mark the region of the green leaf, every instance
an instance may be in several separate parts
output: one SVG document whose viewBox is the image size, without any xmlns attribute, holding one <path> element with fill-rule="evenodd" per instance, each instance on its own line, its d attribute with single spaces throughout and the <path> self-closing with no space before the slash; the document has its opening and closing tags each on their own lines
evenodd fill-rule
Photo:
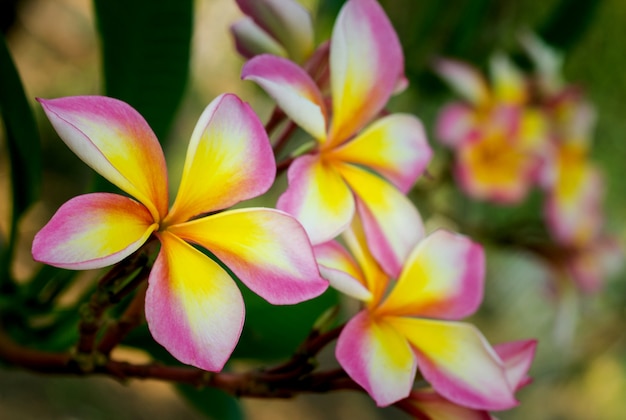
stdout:
<svg viewBox="0 0 626 420">
<path fill-rule="evenodd" d="M 176 387 L 179 392 L 190 404 L 209 419 L 220 420 L 243 420 L 244 414 L 236 398 L 219 389 L 213 388 L 207 388 L 197 389 L 189 385 L 181 384 Z"/>
<path fill-rule="evenodd" d="M 188 76 L 192 27 L 192 18 L 193 4 L 192 0 L 174 0 L 164 1 L 142 0 L 94 0 L 95 7 L 102 43 L 105 86 L 106 94 L 127 102 L 142 114 L 161 141 L 165 138 L 184 93 Z"/>
<path fill-rule="evenodd" d="M 539 31 L 540 37 L 550 45 L 564 51 L 572 47 L 579 40 L 590 25 L 601 1 L 575 0 L 561 0 Z"/>
<path fill-rule="evenodd" d="M 41 150 L 39 136 L 36 123 L 22 85 L 20 78 L 4 38 L 0 33 L 0 112 L 4 122 L 11 171 L 12 211 L 9 238 L 2 252 L 0 263 L 0 289 L 9 277 L 9 270 L 16 239 L 16 229 L 18 220 L 24 212 L 39 196 L 41 176 Z"/>
<path fill-rule="evenodd" d="M 307 336 L 316 320 L 329 308 L 338 303 L 338 293 L 332 289 L 327 290 L 324 294 L 314 299 L 294 305 L 272 305 L 245 287 L 241 286 L 246 306 L 246 319 L 239 343 L 234 352 L 232 357 L 271 361 L 291 356 L 298 346 Z"/>
</svg>

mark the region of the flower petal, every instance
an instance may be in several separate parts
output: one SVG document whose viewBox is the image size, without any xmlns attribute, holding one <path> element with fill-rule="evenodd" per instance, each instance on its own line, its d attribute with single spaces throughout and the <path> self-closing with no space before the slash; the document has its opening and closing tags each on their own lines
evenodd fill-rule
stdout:
<svg viewBox="0 0 626 420">
<path fill-rule="evenodd" d="M 465 104 L 457 102 L 455 102 L 443 107 L 438 116 L 435 129 L 436 135 L 440 142 L 448 147 L 455 148 L 465 140 L 469 138 L 476 123 L 474 110 Z"/>
<path fill-rule="evenodd" d="M 419 368 L 424 377 L 440 395 L 453 402 L 472 408 L 488 410 L 505 410 L 517 405 L 512 388 L 508 382 L 503 363 L 478 330 L 473 325 L 455 322 L 401 317 L 385 317 L 389 324 L 408 339 L 416 350 Z"/>
<path fill-rule="evenodd" d="M 244 65 L 241 76 L 243 80 L 250 80 L 260 85 L 276 102 L 279 107 L 298 125 L 316 139 L 322 142 L 326 139 L 326 123 L 327 113 L 321 93 L 316 84 L 306 72 L 292 61 L 279 57 L 268 55 L 261 55 L 253 58 Z"/>
<path fill-rule="evenodd" d="M 485 259 L 482 247 L 464 236 L 443 230 L 437 230 L 420 242 L 409 257 L 395 286 L 377 312 L 395 315 L 405 315 L 449 319 L 460 319 L 470 315 L 476 311 L 482 301 L 484 287 Z"/>
<path fill-rule="evenodd" d="M 415 246 L 424 235 L 424 227 L 420 216 L 417 210 L 409 199 L 392 185 L 379 177 L 353 165 L 345 164 L 340 166 L 340 172 L 357 197 L 357 209 L 362 220 L 370 250 L 383 269 L 394 278 L 398 276 L 407 257 Z"/>
<path fill-rule="evenodd" d="M 362 272 L 350 254 L 336 241 L 331 241 L 315 246 L 313 250 L 322 276 L 327 279 L 332 287 L 356 299 L 364 301 L 368 301 L 372 299 L 372 294 L 366 287 L 367 284 Z"/>
<path fill-rule="evenodd" d="M 533 380 L 526 374 L 529 370 L 536 352 L 537 340 L 524 340 L 502 343 L 494 346 L 494 349 L 504 363 L 506 370 L 506 374 L 510 385 L 515 391 L 530 383 Z"/>
<path fill-rule="evenodd" d="M 170 227 L 169 231 L 184 239 L 200 245 L 212 252 L 221 261 L 248 287 L 272 304 L 293 304 L 314 298 L 326 290 L 329 283 L 320 276 L 309 240 L 301 225 L 291 216 L 276 210 L 257 208 L 227 211 Z"/>
<path fill-rule="evenodd" d="M 80 270 L 105 267 L 120 261 L 137 250 L 158 227 L 145 207 L 134 200 L 117 194 L 95 193 L 76 197 L 63 204 L 48 223 L 36 234 L 32 246 L 32 253 L 35 260 L 57 267 Z"/>
<path fill-rule="evenodd" d="M 224 94 L 212 101 L 202 114 L 194 130 L 188 149 L 179 191 L 168 218 L 169 223 L 181 222 L 200 214 L 226 208 L 243 200 L 255 197 L 267 191 L 274 182 L 276 169 L 273 153 L 265 129 L 250 106 L 231 94 Z"/>
<path fill-rule="evenodd" d="M 413 390 L 408 399 L 402 403 L 403 409 L 418 419 L 439 420 L 495 420 L 486 410 L 477 410 L 456 404 L 444 398 L 431 388 Z"/>
<path fill-rule="evenodd" d="M 353 216 L 355 207 L 354 199 L 348 187 L 335 168 L 325 162 L 317 155 L 307 155 L 294 160 L 288 171 L 289 187 L 279 198 L 277 208 L 295 216 L 305 228 L 313 245 L 325 242 L 335 237 L 348 226 Z"/>
<path fill-rule="evenodd" d="M 358 263 L 361 271 L 364 275 L 364 284 L 371 294 L 373 299 L 367 301 L 367 307 L 372 308 L 377 307 L 387 291 L 390 278 L 383 270 L 372 254 L 371 249 L 367 242 L 365 230 L 361 218 L 357 212 L 349 228 L 342 233 L 342 238 L 353 256 Z"/>
<path fill-rule="evenodd" d="M 366 311 L 362 311 L 346 324 L 337 341 L 336 358 L 348 375 L 368 392 L 378 406 L 387 406 L 409 395 L 416 373 L 416 358 L 406 339 L 382 319 L 373 320 Z"/>
<path fill-rule="evenodd" d="M 38 99 L 53 126 L 61 138 L 76 155 L 101 175 L 124 191 L 133 196 L 147 207 L 155 220 L 159 220 L 166 215 L 169 203 L 168 198 L 167 171 L 162 150 L 156 137 L 144 118 L 135 110 L 127 104 L 116 99 L 98 96 L 79 96 L 48 100 Z"/>
<path fill-rule="evenodd" d="M 393 114 L 378 120 L 353 139 L 331 152 L 332 157 L 351 163 L 364 165 L 377 171 L 398 187 L 404 193 L 410 190 L 417 179 L 425 169 L 432 156 L 432 151 L 427 142 L 424 129 L 420 121 L 412 115 L 404 114 Z"/>
<path fill-rule="evenodd" d="M 239 54 L 248 59 L 258 55 L 266 53 L 285 57 L 287 53 L 281 45 L 261 28 L 255 24 L 253 20 L 249 17 L 244 17 L 231 25 L 230 29 L 235 41 L 235 46 Z"/>
<path fill-rule="evenodd" d="M 435 64 L 435 70 L 450 86 L 454 91 L 472 104 L 478 106 L 483 106 L 488 104 L 490 100 L 490 93 L 485 80 L 477 70 L 468 64 L 459 61 L 448 59 L 438 59 Z"/>
<path fill-rule="evenodd" d="M 537 69 L 540 89 L 550 95 L 554 94 L 562 89 L 564 82 L 561 74 L 561 70 L 563 65 L 563 55 L 546 44 L 535 34 L 531 32 L 521 33 L 520 42 L 533 63 L 533 67 Z"/>
<path fill-rule="evenodd" d="M 490 66 L 493 89 L 493 94 L 494 100 L 504 104 L 520 105 L 524 105 L 527 100 L 527 91 L 526 84 L 522 72 L 514 66 L 510 59 L 503 55 L 499 54 L 493 57 L 490 61 Z"/>
<path fill-rule="evenodd" d="M 583 157 L 573 156 L 563 147 L 560 153 L 556 174 L 556 184 L 548 191 L 545 210 L 547 225 L 553 237 L 561 244 L 582 247 L 588 245 L 598 234 L 603 222 L 601 207 L 604 191 L 602 180 L 599 171 Z"/>
<path fill-rule="evenodd" d="M 403 73 L 404 60 L 401 46 L 394 29 L 381 6 L 374 0 L 353 0 L 345 3 L 338 16 L 332 32 L 330 52 L 331 84 L 333 107 L 333 119 L 330 134 L 332 145 L 339 144 L 357 132 L 381 111 L 394 91 L 397 83 Z"/>
<path fill-rule="evenodd" d="M 300 4 L 296 1 L 290 0 L 237 0 L 240 9 L 247 15 L 253 18 L 255 22 L 281 44 L 287 51 L 290 57 L 295 61 L 300 63 L 307 59 L 312 53 L 314 45 L 314 35 L 312 18 L 309 12 Z"/>
<path fill-rule="evenodd" d="M 244 303 L 240 292 L 236 284 L 218 264 L 166 230 L 159 235 L 162 245 L 159 255 L 150 274 L 145 306 L 146 318 L 153 337 L 181 362 L 211 371 L 221 371 L 231 354 L 237 343 L 243 327 L 244 317 Z"/>
</svg>

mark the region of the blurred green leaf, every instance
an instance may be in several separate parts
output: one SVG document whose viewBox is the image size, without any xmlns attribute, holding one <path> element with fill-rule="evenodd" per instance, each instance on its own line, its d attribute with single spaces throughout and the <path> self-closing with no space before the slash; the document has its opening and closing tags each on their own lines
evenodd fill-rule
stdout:
<svg viewBox="0 0 626 420">
<path fill-rule="evenodd" d="M 97 20 L 102 42 L 105 84 L 105 94 L 127 102 L 142 114 L 154 131 L 159 139 L 163 141 L 169 129 L 184 92 L 188 76 L 192 27 L 193 0 L 165 0 L 161 1 L 143 0 L 94 0 Z"/>
<path fill-rule="evenodd" d="M 581 37 L 590 25 L 594 17 L 595 13 L 602 1 L 574 0 L 561 0 L 539 31 L 540 37 L 550 45 L 564 51 L 570 49 Z"/>
<path fill-rule="evenodd" d="M 41 151 L 38 131 L 36 123 L 22 85 L 20 78 L 9 51 L 3 35 L 0 34 L 0 110 L 4 123 L 11 169 L 12 213 L 10 227 L 10 235 L 0 260 L 0 288 L 9 277 L 10 264 L 16 239 L 15 233 L 18 220 L 24 212 L 39 196 L 41 176 Z"/>
<path fill-rule="evenodd" d="M 338 293 L 332 289 L 327 290 L 323 295 L 312 300 L 295 305 L 272 305 L 242 285 L 242 292 L 246 305 L 246 319 L 239 343 L 232 357 L 249 358 L 259 360 L 274 360 L 290 356 L 307 336 L 316 320 L 329 308 L 338 303 Z"/>
<path fill-rule="evenodd" d="M 240 420 L 244 418 L 244 414 L 236 398 L 219 389 L 213 388 L 209 388 L 197 389 L 189 385 L 183 384 L 177 386 L 179 393 L 195 408 L 209 419 L 220 420 Z"/>
<path fill-rule="evenodd" d="M 25 284 L 20 288 L 20 292 L 22 299 L 28 307 L 27 311 L 44 312 L 49 311 L 56 303 L 56 298 L 68 287 L 72 284 L 72 278 L 78 274 L 78 272 L 54 267 L 47 265 L 42 265 L 29 282 Z"/>
</svg>

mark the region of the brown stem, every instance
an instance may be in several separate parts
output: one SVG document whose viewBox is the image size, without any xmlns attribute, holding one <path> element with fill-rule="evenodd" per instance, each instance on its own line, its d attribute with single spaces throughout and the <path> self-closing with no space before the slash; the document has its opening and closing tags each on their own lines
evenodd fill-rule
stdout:
<svg viewBox="0 0 626 420">
<path fill-rule="evenodd" d="M 284 120 L 286 116 L 285 114 L 280 108 L 276 107 L 273 112 L 269 120 L 266 124 L 265 126 L 265 130 L 268 134 L 268 135 L 277 128 L 280 123 Z"/>
<path fill-rule="evenodd" d="M 98 287 L 87 303 L 82 306 L 80 310 L 81 319 L 79 325 L 79 337 L 76 349 L 76 360 L 82 369 L 88 371 L 94 368 L 93 354 L 97 335 L 103 323 L 102 318 L 107 309 L 133 291 L 136 287 L 147 279 L 151 268 L 151 256 L 153 252 L 155 241 L 149 240 L 142 249 L 119 263 L 106 273 L 98 283 Z M 140 271 L 127 284 L 117 285 L 122 281 L 140 267 Z M 114 290 L 118 285 L 120 290 Z"/>
<path fill-rule="evenodd" d="M 122 361 L 108 360 L 94 366 L 92 370 L 86 371 L 75 362 L 70 353 L 57 353 L 34 350 L 16 343 L 0 328 L 0 359 L 30 370 L 42 373 L 73 374 L 82 376 L 92 374 L 101 374 L 110 376 L 122 381 L 133 378 L 138 379 L 154 379 L 177 383 L 183 383 L 198 387 L 216 387 L 235 396 L 262 398 L 290 398 L 299 393 L 322 393 L 339 389 L 361 389 L 340 369 L 294 378 L 289 381 L 283 382 L 269 380 L 267 372 L 262 371 L 236 372 L 209 372 L 186 366 L 167 366 L 156 363 L 151 363 L 138 365 Z"/>
<path fill-rule="evenodd" d="M 276 155 L 278 155 L 286 145 L 289 139 L 297 128 L 297 126 L 291 120 L 289 122 L 283 131 L 280 136 L 276 141 L 273 147 L 274 153 Z"/>
<path fill-rule="evenodd" d="M 277 163 L 277 176 L 289 168 L 289 167 L 294 160 L 294 158 L 293 157 L 289 157 Z"/>
<path fill-rule="evenodd" d="M 46 352 L 25 347 L 16 343 L 9 337 L 0 325 L 0 359 L 22 367 L 31 370 L 43 373 L 63 373 L 67 371 L 72 362 L 72 356 L 68 353 Z"/>
<path fill-rule="evenodd" d="M 97 351 L 101 354 L 108 357 L 113 349 L 127 336 L 127 334 L 140 324 L 144 318 L 144 310 L 145 296 L 147 288 L 147 284 L 145 281 L 138 289 L 133 299 L 122 315 L 119 320 L 109 325 L 97 347 Z"/>
<path fill-rule="evenodd" d="M 81 319 L 79 326 L 79 338 L 76 349 L 78 355 L 87 355 L 92 353 L 95 345 L 95 341 L 97 333 L 101 325 L 102 320 L 102 316 L 111 303 L 107 294 L 99 288 L 91 297 L 88 303 L 84 304 L 80 309 Z"/>
<path fill-rule="evenodd" d="M 280 374 L 284 375 L 284 378 L 290 378 L 296 376 L 300 376 L 313 370 L 315 365 L 310 362 L 325 346 L 338 337 L 344 326 L 342 325 L 322 334 L 317 330 L 312 330 L 310 334 L 300 346 L 289 360 L 272 368 L 264 370 L 265 372 L 275 377 Z"/>
</svg>

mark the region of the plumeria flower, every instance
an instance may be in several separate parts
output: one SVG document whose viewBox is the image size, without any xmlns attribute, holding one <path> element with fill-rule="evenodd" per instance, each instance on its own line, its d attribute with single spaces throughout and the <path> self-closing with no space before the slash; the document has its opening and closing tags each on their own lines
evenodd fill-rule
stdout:
<svg viewBox="0 0 626 420">
<path fill-rule="evenodd" d="M 547 225 L 553 237 L 559 244 L 576 247 L 582 247 L 590 243 L 599 235 L 603 221 L 602 209 L 603 185 L 599 170 L 587 159 L 586 154 L 580 147 L 574 144 L 558 146 L 552 168 L 554 172 L 554 179 L 547 192 L 545 211 Z"/>
<path fill-rule="evenodd" d="M 63 140 L 82 160 L 132 198 L 117 194 L 97 193 L 78 196 L 64 204 L 34 239 L 32 253 L 35 260 L 66 269 L 92 269 L 104 267 L 120 261 L 137 250 L 153 235 L 160 239 L 161 247 L 149 277 L 145 308 L 147 322 L 153 337 L 180 361 L 212 372 L 222 369 L 237 343 L 244 321 L 244 306 L 241 294 L 236 284 L 219 264 L 195 247 L 199 246 L 208 250 L 252 290 L 274 304 L 292 304 L 313 298 L 326 290 L 327 282 L 320 278 L 309 242 L 303 229 L 295 219 L 280 211 L 261 208 L 220 211 L 238 202 L 264 193 L 273 183 L 276 169 L 269 141 L 261 123 L 249 106 L 233 95 L 225 94 L 215 99 L 203 112 L 193 132 L 187 153 L 181 183 L 173 205 L 169 211 L 167 172 L 163 152 L 154 134 L 144 119 L 128 104 L 112 98 L 92 96 L 39 100 L 52 124 Z"/>
<path fill-rule="evenodd" d="M 499 54 L 492 57 L 490 64 L 490 73 L 491 77 L 490 82 L 475 68 L 463 62 L 450 59 L 440 59 L 435 62 L 435 72 L 461 97 L 462 101 L 456 101 L 445 106 L 440 113 L 436 128 L 437 135 L 442 143 L 452 147 L 462 142 L 471 135 L 472 131 L 480 128 L 485 122 L 490 120 L 494 110 L 499 108 L 518 109 L 527 103 L 529 93 L 525 77 L 506 56 Z"/>
<path fill-rule="evenodd" d="M 322 275 L 330 281 L 331 285 L 349 295 L 362 301 L 364 306 L 346 325 L 339 336 L 336 348 L 337 360 L 349 376 L 367 391 L 379 406 L 386 406 L 407 397 L 412 389 L 418 367 L 423 376 L 441 396 L 455 403 L 476 409 L 499 410 L 511 408 L 517 404 L 513 394 L 515 388 L 506 371 L 506 365 L 475 327 L 456 321 L 472 314 L 482 301 L 485 265 L 483 249 L 466 237 L 442 230 L 436 231 L 422 240 L 409 255 L 396 282 L 391 283 L 389 278 L 381 269 L 367 248 L 362 227 L 357 219 L 343 235 L 351 254 L 334 241 L 316 246 L 315 251 Z"/>
<path fill-rule="evenodd" d="M 296 216 L 305 228 L 314 244 L 323 243 L 335 237 L 348 226 L 356 211 L 362 217 L 372 251 L 385 270 L 394 275 L 399 273 L 402 261 L 423 235 L 422 223 L 419 214 L 405 194 L 424 170 L 432 153 L 427 143 L 422 125 L 416 117 L 405 114 L 393 114 L 376 119 L 403 77 L 403 55 L 397 35 L 380 5 L 375 0 L 349 0 L 342 8 L 335 24 L 330 42 L 330 76 L 332 109 L 328 109 L 323 94 L 308 74 L 292 61 L 271 55 L 258 56 L 245 63 L 241 77 L 256 82 L 272 96 L 284 113 L 315 139 L 309 151 L 293 160 L 288 172 L 288 188 L 278 201 L 277 207 Z"/>
<path fill-rule="evenodd" d="M 456 404 L 444 398 L 431 388 L 413 390 L 408 398 L 398 403 L 398 407 L 419 419 L 436 420 L 451 420 L 455 419 L 472 420 L 493 420 L 494 418 L 487 410 L 470 408 Z M 496 352 L 505 364 L 507 376 L 516 391 L 530 383 L 532 379 L 527 375 L 536 351 L 536 339 L 503 343 L 493 347 Z"/>
<path fill-rule="evenodd" d="M 528 106 L 528 87 L 522 73 L 504 56 L 498 55 L 491 60 L 491 87 L 478 71 L 466 64 L 452 60 L 438 60 L 436 71 L 463 97 L 464 102 L 454 102 L 444 107 L 439 116 L 436 131 L 441 142 L 455 151 L 455 175 L 462 189 L 471 197 L 503 204 L 519 203 L 537 182 L 547 151 L 547 124 L 544 116 L 538 109 Z"/>
<path fill-rule="evenodd" d="M 497 108 L 492 111 L 488 119 L 484 119 L 481 126 L 474 129 L 464 140 L 456 145 L 454 173 L 459 185 L 464 192 L 473 198 L 503 204 L 513 204 L 522 201 L 531 189 L 538 181 L 546 155 L 541 151 L 542 145 L 535 134 L 539 131 L 537 125 L 543 127 L 542 117 L 537 114 L 537 119 L 520 119 L 519 111 L 505 108 Z M 523 126 L 529 124 L 536 125 L 532 127 Z"/>
<path fill-rule="evenodd" d="M 558 244 L 580 248 L 594 241 L 600 233 L 603 222 L 602 202 L 604 195 L 604 184 L 599 170 L 589 158 L 592 141 L 592 134 L 596 119 L 594 108 L 584 100 L 580 92 L 566 88 L 550 100 L 546 107 L 550 120 L 552 154 L 543 176 L 546 193 L 545 214 L 547 227 Z"/>
<path fill-rule="evenodd" d="M 294 0 L 236 0 L 239 7 L 246 16 L 233 24 L 231 28 L 237 51 L 246 58 L 250 58 L 256 55 L 266 53 L 290 58 L 296 62 L 303 63 L 312 55 L 314 47 L 314 37 L 313 24 L 310 13 L 300 4 Z"/>
</svg>

